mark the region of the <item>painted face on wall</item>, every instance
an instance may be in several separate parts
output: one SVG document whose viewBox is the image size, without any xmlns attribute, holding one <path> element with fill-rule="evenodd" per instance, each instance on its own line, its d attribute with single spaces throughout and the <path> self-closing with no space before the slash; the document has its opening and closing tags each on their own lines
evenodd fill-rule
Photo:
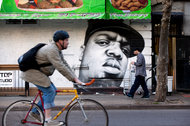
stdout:
<svg viewBox="0 0 190 126">
<path fill-rule="evenodd" d="M 88 40 L 87 44 L 84 51 L 82 60 L 81 65 L 82 66 L 88 66 L 88 70 L 80 70 L 80 78 L 84 80 L 88 78 L 102 78 L 111 79 L 109 78 L 116 79 L 123 79 L 127 66 L 128 60 L 127 55 L 130 51 L 130 46 L 126 38 L 117 33 L 113 31 L 98 31 L 94 33 L 93 33 Z"/>
</svg>

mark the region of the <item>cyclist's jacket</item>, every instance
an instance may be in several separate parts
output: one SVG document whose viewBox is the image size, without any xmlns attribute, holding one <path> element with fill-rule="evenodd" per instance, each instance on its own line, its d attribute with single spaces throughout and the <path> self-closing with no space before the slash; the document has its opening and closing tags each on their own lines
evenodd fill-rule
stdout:
<svg viewBox="0 0 190 126">
<path fill-rule="evenodd" d="M 62 53 L 61 50 L 59 50 L 55 43 L 50 43 L 52 44 L 45 45 L 44 47 L 40 48 L 36 55 L 36 60 L 38 63 L 39 64 L 50 64 L 48 63 L 53 64 L 45 67 L 41 67 L 40 70 L 32 69 L 26 71 L 21 73 L 21 78 L 26 81 L 43 87 L 49 87 L 51 83 L 50 78 L 47 76 L 51 76 L 54 72 L 56 68 L 63 76 L 65 76 L 68 80 L 73 81 L 75 80 L 73 79 L 77 77 L 76 76 L 64 58 Z"/>
</svg>

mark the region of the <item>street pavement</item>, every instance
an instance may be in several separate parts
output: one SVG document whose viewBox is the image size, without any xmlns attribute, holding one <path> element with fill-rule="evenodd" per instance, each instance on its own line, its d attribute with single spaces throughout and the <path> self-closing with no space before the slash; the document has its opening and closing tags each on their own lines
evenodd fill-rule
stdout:
<svg viewBox="0 0 190 126">
<path fill-rule="evenodd" d="M 154 97 L 155 99 L 155 95 L 151 95 L 150 98 L 140 98 L 143 96 L 139 95 L 135 95 L 133 99 L 123 95 L 124 94 L 102 94 L 80 95 L 81 98 L 93 99 L 101 103 L 107 109 L 190 109 L 190 93 L 175 92 L 177 93 L 172 93 L 171 96 L 167 96 L 165 102 L 155 102 Z M 5 109 L 6 107 L 15 101 L 24 99 L 27 100 L 31 100 L 35 98 L 31 96 L 25 97 L 27 96 L 0 96 L 0 111 L 6 110 Z M 63 106 L 67 104 L 74 96 L 75 95 L 57 95 L 55 101 L 55 106 L 56 104 L 55 110 L 56 108 L 59 109 Z"/>
</svg>

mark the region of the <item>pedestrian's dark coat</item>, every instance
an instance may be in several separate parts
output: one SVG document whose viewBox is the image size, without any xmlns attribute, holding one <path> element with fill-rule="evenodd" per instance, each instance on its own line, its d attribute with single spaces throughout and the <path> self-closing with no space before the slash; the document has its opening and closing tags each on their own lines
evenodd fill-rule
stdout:
<svg viewBox="0 0 190 126">
<path fill-rule="evenodd" d="M 137 56 L 137 60 L 134 64 L 136 67 L 136 72 L 135 76 L 142 75 L 140 76 L 146 77 L 147 73 L 146 75 L 146 68 L 145 59 L 143 55 L 144 54 L 139 53 Z"/>
</svg>

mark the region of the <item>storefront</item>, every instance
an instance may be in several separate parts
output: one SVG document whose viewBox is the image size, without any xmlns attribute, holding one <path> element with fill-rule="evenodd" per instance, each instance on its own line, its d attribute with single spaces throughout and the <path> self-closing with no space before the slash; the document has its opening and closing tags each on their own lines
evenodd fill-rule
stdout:
<svg viewBox="0 0 190 126">
<path fill-rule="evenodd" d="M 189 80 L 187 76 L 190 71 L 189 66 L 189 56 L 190 54 L 189 49 L 190 45 L 189 44 L 190 40 L 189 35 L 189 9 L 188 9 L 190 4 L 189 2 L 174 0 L 174 2 L 172 8 L 170 25 L 169 32 L 168 45 L 169 49 L 168 72 L 168 77 L 172 76 L 173 77 L 172 88 L 173 91 L 189 91 L 190 89 L 190 84 Z M 152 51 L 152 65 L 155 66 L 156 64 L 156 59 L 158 55 L 159 45 L 160 29 L 161 25 L 162 11 L 161 13 L 162 8 L 161 4 L 162 3 L 154 5 L 152 12 L 152 31 L 153 29 L 152 36 L 152 46 L 153 44 Z"/>
<path fill-rule="evenodd" d="M 1 84 L 1 93 L 8 88 L 20 88 L 25 87 L 25 83 L 19 77 L 21 72 L 18 70 L 17 61 L 18 57 L 35 45 L 40 42 L 47 43 L 53 42 L 52 37 L 54 32 L 61 29 L 67 31 L 70 35 L 69 42 L 70 40 L 69 48 L 63 51 L 64 58 L 68 61 L 68 63 L 80 79 L 86 82 L 93 78 L 96 79 L 95 84 L 90 88 L 97 92 L 107 92 L 105 91 L 121 92 L 124 87 L 130 88 L 132 83 L 130 62 L 136 60 L 136 57 L 131 54 L 133 48 L 140 47 L 145 56 L 148 76 L 152 76 L 149 70 L 152 64 L 151 56 L 152 52 L 151 47 L 152 47 L 151 20 L 151 0 L 142 0 L 140 6 L 133 8 L 126 7 L 129 3 L 123 8 L 110 0 L 105 1 L 99 0 L 90 1 L 86 0 L 81 0 L 83 4 L 75 3 L 71 8 L 65 7 L 56 7 L 50 8 L 35 6 L 35 0 L 33 4 L 32 3 L 33 9 L 29 3 L 31 0 L 26 3 L 21 0 L 11 0 L 9 1 L 2 1 L 0 16 L 0 33 L 1 31 L 0 38 L 1 45 L 0 54 L 0 67 L 2 71 L 10 70 L 11 67 L 14 66 L 13 73 L 13 80 L 15 80 L 12 86 L 6 87 Z M 105 46 L 106 43 L 96 43 L 101 49 L 96 46 L 89 47 L 90 43 L 91 37 L 99 32 L 103 32 L 106 34 L 110 32 L 116 32 L 128 40 L 127 43 L 122 46 L 114 47 L 113 49 L 109 48 L 109 54 L 105 53 L 108 49 L 108 45 Z M 59 72 L 55 71 L 55 73 L 50 77 L 52 82 L 59 88 L 72 88 L 72 83 L 62 76 Z M 30 83 L 30 90 L 33 90 L 34 85 Z M 125 49 L 130 45 L 131 52 Z M 148 84 L 149 90 L 152 84 Z M 114 57 L 108 56 L 110 54 L 115 56 Z M 103 55 L 99 55 L 101 50 Z M 105 60 L 111 58 L 113 60 Z M 62 4 L 58 2 L 60 6 Z M 91 49 L 93 53 L 89 51 Z M 22 85 L 18 84 L 22 83 Z"/>
</svg>

